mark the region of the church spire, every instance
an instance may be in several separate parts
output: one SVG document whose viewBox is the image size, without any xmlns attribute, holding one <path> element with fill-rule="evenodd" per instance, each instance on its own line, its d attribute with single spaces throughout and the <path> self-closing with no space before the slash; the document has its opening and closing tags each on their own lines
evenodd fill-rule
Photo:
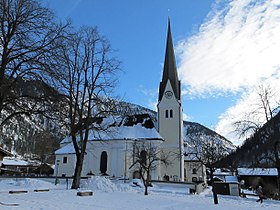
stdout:
<svg viewBox="0 0 280 210">
<path fill-rule="evenodd" d="M 177 100 L 181 100 L 180 91 L 180 82 L 178 78 L 176 63 L 173 45 L 171 31 L 170 20 L 168 17 L 168 28 L 167 37 L 166 48 L 164 65 L 163 72 L 162 80 L 160 84 L 159 93 L 159 102 L 162 99 L 167 82 L 169 80 L 170 82 L 176 98 Z"/>
</svg>

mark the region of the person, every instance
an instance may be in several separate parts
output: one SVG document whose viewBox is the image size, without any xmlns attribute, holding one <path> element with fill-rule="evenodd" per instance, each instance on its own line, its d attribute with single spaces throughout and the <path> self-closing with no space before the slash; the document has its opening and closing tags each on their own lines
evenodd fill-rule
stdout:
<svg viewBox="0 0 280 210">
<path fill-rule="evenodd" d="M 263 203 L 263 199 L 264 199 L 263 193 L 262 186 L 259 186 L 256 191 L 256 192 L 259 197 L 259 199 L 255 202 L 259 202 L 259 200 L 262 204 Z"/>
</svg>

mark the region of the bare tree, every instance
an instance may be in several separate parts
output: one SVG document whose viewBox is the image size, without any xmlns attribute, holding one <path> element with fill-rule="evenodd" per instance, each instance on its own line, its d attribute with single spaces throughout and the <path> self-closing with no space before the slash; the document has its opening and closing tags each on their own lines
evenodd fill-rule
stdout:
<svg viewBox="0 0 280 210">
<path fill-rule="evenodd" d="M 166 166 L 170 165 L 171 163 L 169 159 L 169 154 L 164 153 L 160 148 L 159 142 L 136 142 L 135 145 L 134 152 L 133 152 L 135 162 L 133 164 L 130 168 L 130 169 L 134 167 L 139 173 L 144 184 L 145 190 L 144 195 L 148 195 L 148 188 L 151 184 L 151 175 L 152 171 L 158 169 L 156 168 L 162 164 Z"/>
<path fill-rule="evenodd" d="M 274 90 L 268 85 L 266 85 L 262 84 L 257 87 L 256 91 L 257 93 L 257 97 L 256 101 L 253 101 L 251 105 L 248 107 L 248 111 L 244 112 L 244 115 L 240 117 L 240 119 L 235 121 L 233 124 L 235 128 L 235 130 L 239 133 L 240 137 L 246 137 L 251 134 L 256 132 L 267 122 L 280 111 L 280 100 L 276 98 L 275 90 Z"/>
<path fill-rule="evenodd" d="M 65 108 L 60 111 L 65 111 L 64 120 L 70 133 L 76 154 L 76 164 L 72 186 L 73 190 L 79 188 L 83 162 L 89 136 L 89 131 L 94 128 L 96 119 L 103 117 L 113 110 L 112 105 L 114 101 L 109 97 L 116 84 L 116 74 L 119 69 L 120 62 L 111 56 L 112 50 L 107 40 L 99 34 L 96 28 L 84 27 L 77 31 L 71 31 L 66 35 L 67 39 L 57 40 L 62 43 L 62 47 L 56 50 L 57 54 L 54 66 L 56 66 L 56 80 L 59 85 L 59 90 L 63 95 L 64 99 L 67 103 Z"/>
<path fill-rule="evenodd" d="M 34 143 L 33 147 L 32 154 L 36 154 L 41 162 L 44 163 L 52 163 L 55 161 L 54 152 L 55 150 L 59 148 L 59 143 L 58 139 L 54 137 L 49 129 L 44 129 L 44 130 L 35 135 L 36 140 Z"/>
<path fill-rule="evenodd" d="M 258 98 L 254 105 L 253 104 L 245 115 L 248 117 L 239 120 L 234 123 L 236 130 L 241 136 L 246 136 L 247 133 L 253 133 L 253 136 L 257 138 L 263 144 L 270 145 L 271 148 L 266 148 L 266 155 L 259 155 L 254 158 L 255 165 L 259 165 L 259 163 L 265 160 L 272 162 L 277 169 L 278 173 L 277 183 L 278 181 L 278 190 L 280 193 L 280 133 L 279 129 L 280 123 L 278 118 L 274 118 L 279 115 L 280 105 L 279 100 L 276 95 L 276 90 L 274 90 L 268 85 L 263 85 L 263 84 L 258 87 L 257 92 Z M 258 120 L 261 118 L 263 120 Z"/>
<path fill-rule="evenodd" d="M 213 194 L 214 204 L 218 204 L 218 198 L 214 185 L 214 175 L 215 169 L 217 166 L 217 162 L 221 160 L 223 158 L 231 152 L 225 147 L 225 146 L 221 139 L 217 138 L 206 138 L 205 136 L 201 135 L 196 135 L 191 137 L 189 135 L 190 141 L 189 139 L 190 144 L 188 149 L 188 153 L 186 153 L 187 156 L 189 152 L 190 154 L 195 155 L 196 159 L 208 169 L 210 173 L 210 181 L 212 188 Z"/>
<path fill-rule="evenodd" d="M 46 105 L 40 102 L 47 100 L 47 95 L 41 92 L 36 95 L 30 93 L 30 91 L 18 91 L 18 87 L 27 81 L 37 80 L 42 79 L 42 75 L 50 70 L 46 64 L 51 52 L 53 48 L 53 44 L 57 38 L 61 36 L 61 32 L 65 29 L 66 25 L 62 26 L 55 23 L 53 13 L 47 8 L 41 6 L 39 2 L 34 0 L 0 0 L 0 86 L 0 126 L 4 125 L 8 120 L 17 115 L 22 114 L 29 114 L 42 112 Z"/>
</svg>

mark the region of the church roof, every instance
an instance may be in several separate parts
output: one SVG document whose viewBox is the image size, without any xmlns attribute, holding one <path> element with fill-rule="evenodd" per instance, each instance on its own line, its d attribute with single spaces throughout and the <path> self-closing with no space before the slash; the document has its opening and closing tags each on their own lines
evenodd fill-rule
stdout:
<svg viewBox="0 0 280 210">
<path fill-rule="evenodd" d="M 93 127 L 97 128 L 90 130 L 89 137 L 89 141 L 100 140 L 159 140 L 164 140 L 157 131 L 151 118 L 149 114 L 135 114 L 137 115 L 123 116 L 112 116 L 104 118 L 98 121 L 96 125 Z M 72 146 L 68 146 L 68 148 L 62 148 L 56 151 L 56 154 L 61 154 L 71 150 L 73 152 L 70 148 Z M 71 143 L 71 137 L 65 137 L 60 144 Z M 79 137 L 77 135 L 77 140 Z"/>
<path fill-rule="evenodd" d="M 166 47 L 165 58 L 163 72 L 162 80 L 160 84 L 159 91 L 159 101 L 162 99 L 164 90 L 167 84 L 168 79 L 169 80 L 173 89 L 175 96 L 178 99 L 176 100 L 181 100 L 180 95 L 180 82 L 178 78 L 176 63 L 176 59 L 175 58 L 173 45 L 171 32 L 170 19 L 168 19 L 168 29 Z"/>
</svg>

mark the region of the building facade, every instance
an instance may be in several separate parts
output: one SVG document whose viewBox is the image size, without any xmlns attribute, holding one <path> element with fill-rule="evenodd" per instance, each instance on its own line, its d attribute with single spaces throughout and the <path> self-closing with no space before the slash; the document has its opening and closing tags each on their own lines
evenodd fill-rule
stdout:
<svg viewBox="0 0 280 210">
<path fill-rule="evenodd" d="M 121 116 L 110 119 L 102 119 L 107 123 L 111 120 L 109 128 L 105 131 L 101 131 L 91 130 L 90 133 L 83 165 L 82 176 L 95 175 L 102 175 L 119 178 L 130 179 L 135 178 L 138 174 L 137 167 L 133 167 L 136 159 L 135 154 L 135 149 L 141 147 L 144 143 L 152 145 L 156 148 L 160 148 L 163 141 L 163 139 L 157 131 L 149 115 L 147 114 L 140 114 L 142 115 Z M 76 161 L 76 157 L 74 148 L 70 138 L 68 137 L 61 142 L 61 148 L 55 152 L 56 156 L 56 165 L 54 174 L 57 176 L 73 176 Z M 158 179 L 159 169 L 152 170 L 152 179 Z"/>
<path fill-rule="evenodd" d="M 166 47 L 165 58 L 163 70 L 162 80 L 159 87 L 159 94 L 157 107 L 158 113 L 158 130 L 160 134 L 164 140 L 162 147 L 163 151 L 170 156 L 172 161 L 172 165 L 165 167 L 163 165 L 161 174 L 168 180 L 177 181 L 184 181 L 184 155 L 183 153 L 184 149 L 183 126 L 183 112 L 181 100 L 181 86 L 180 81 L 178 78 L 176 63 L 173 46 L 172 39 L 171 31 L 170 20 L 168 20 L 168 27 Z"/>
<path fill-rule="evenodd" d="M 111 136 L 101 134 L 99 137 L 92 135 L 89 140 L 84 161 L 82 176 L 91 175 L 106 175 L 125 178 L 136 178 L 137 170 L 132 166 L 134 162 L 133 150 L 135 149 L 135 145 L 145 142 L 154 144 L 164 154 L 168 157 L 171 164 L 167 165 L 160 164 L 156 169 L 152 171 L 152 179 L 158 180 L 183 181 L 186 179 L 186 164 L 184 161 L 184 144 L 183 121 L 183 111 L 181 97 L 181 84 L 177 72 L 176 61 L 173 47 L 171 31 L 170 20 L 168 20 L 168 28 L 167 35 L 165 56 L 162 79 L 159 86 L 159 92 L 157 108 L 157 121 L 158 125 L 155 127 L 148 114 L 143 116 L 129 116 L 135 119 L 128 126 L 122 123 L 122 126 L 115 126 L 115 131 L 111 132 Z M 56 166 L 55 175 L 62 176 L 60 175 L 71 176 L 74 174 L 75 160 L 75 152 L 70 138 L 65 138 L 61 143 L 61 148 L 56 151 Z M 147 126 L 144 122 L 149 122 L 151 126 Z"/>
</svg>

